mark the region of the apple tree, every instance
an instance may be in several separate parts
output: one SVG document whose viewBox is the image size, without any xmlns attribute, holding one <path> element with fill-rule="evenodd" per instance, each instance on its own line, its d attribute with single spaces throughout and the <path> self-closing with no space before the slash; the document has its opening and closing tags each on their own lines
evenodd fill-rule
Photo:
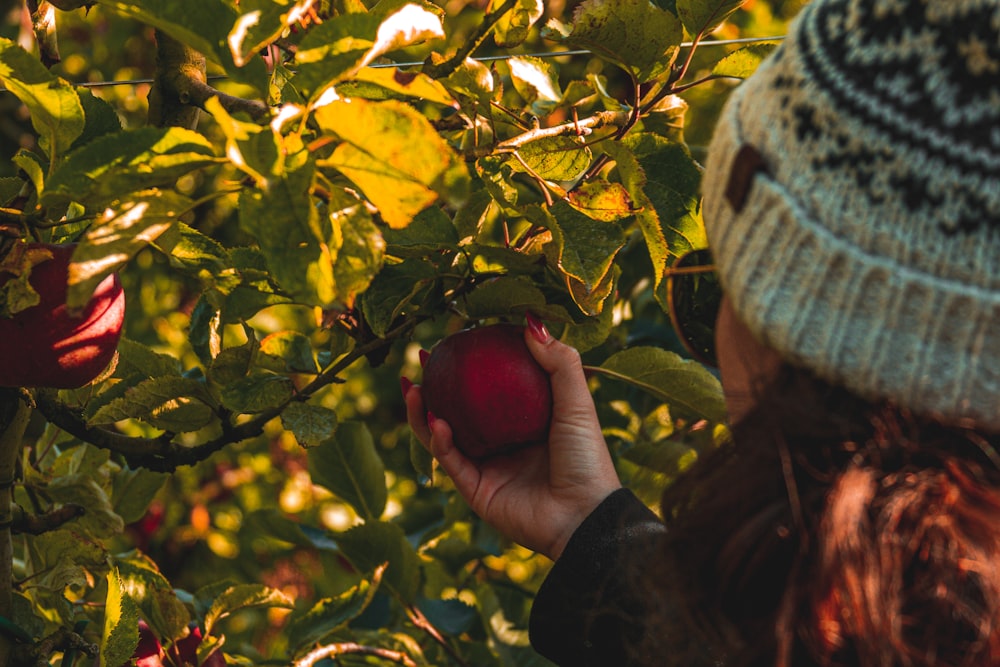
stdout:
<svg viewBox="0 0 1000 667">
<path fill-rule="evenodd" d="M 30 0 L 0 3 L 13 18 L 0 37 L 0 105 L 7 113 L 0 167 L 0 360 L 0 396 L 0 664 L 23 665 L 229 664 L 546 665 L 527 645 L 526 614 L 547 563 L 511 544 L 473 516 L 405 426 L 398 377 L 420 378 L 420 352 L 449 332 L 487 322 L 521 322 L 528 311 L 583 353 L 622 479 L 653 505 L 662 484 L 725 435 L 723 403 L 714 373 L 686 356 L 669 325 L 665 275 L 680 254 L 707 246 L 700 215 L 700 152 L 725 91 L 752 71 L 775 42 L 716 46 L 723 39 L 779 29 L 792 2 L 718 0 L 587 0 L 572 7 L 532 0 L 433 3 L 420 0 Z M 96 319 L 113 334 L 89 339 L 81 318 L 110 279 L 122 287 L 126 308 Z M 114 359 L 94 369 L 56 350 L 90 346 Z M 136 79 L 127 90 L 79 85 L 96 72 L 108 79 Z M 64 254 L 63 279 L 40 278 Z M 71 324 L 50 324 L 56 307 Z"/>
</svg>

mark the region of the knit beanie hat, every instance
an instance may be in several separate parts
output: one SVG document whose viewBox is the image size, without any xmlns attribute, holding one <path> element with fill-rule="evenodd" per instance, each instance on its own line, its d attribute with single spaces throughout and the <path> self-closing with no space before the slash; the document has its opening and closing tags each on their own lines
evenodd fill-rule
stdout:
<svg viewBox="0 0 1000 667">
<path fill-rule="evenodd" d="M 796 17 L 784 42 L 728 100 L 710 146 L 704 178 L 704 218 L 720 278 L 738 316 L 759 339 L 789 362 L 869 399 L 889 399 L 918 413 L 1000 431 L 1000 0 L 812 0 Z"/>
</svg>

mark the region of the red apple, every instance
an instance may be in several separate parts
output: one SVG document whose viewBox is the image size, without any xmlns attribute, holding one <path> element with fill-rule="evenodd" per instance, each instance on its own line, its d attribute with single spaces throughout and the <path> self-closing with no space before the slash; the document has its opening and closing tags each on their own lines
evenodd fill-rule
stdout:
<svg viewBox="0 0 1000 667">
<path fill-rule="evenodd" d="M 119 277 L 114 273 L 103 280 L 80 313 L 71 313 L 66 306 L 68 269 L 74 246 L 28 243 L 28 249 L 46 249 L 53 257 L 32 267 L 29 282 L 40 297 L 40 302 L 7 318 L 0 316 L 0 386 L 75 388 L 89 383 L 105 369 L 115 354 L 123 326 L 125 303 L 124 294 Z M 0 286 L 8 281 L 10 276 L 0 274 Z"/>
<path fill-rule="evenodd" d="M 551 418 L 552 400 L 549 376 L 532 357 L 524 340 L 523 327 L 500 324 L 464 330 L 446 337 L 435 346 L 424 362 L 422 392 L 426 407 L 434 416 L 444 419 L 452 428 L 455 445 L 470 458 L 481 459 L 546 441 Z"/>
<path fill-rule="evenodd" d="M 189 634 L 175 643 L 168 652 L 168 664 L 178 667 L 225 667 L 227 663 L 221 651 L 214 651 L 200 666 L 197 660 L 197 650 L 201 643 L 203 638 L 200 628 L 196 624 L 192 624 Z"/>
<path fill-rule="evenodd" d="M 139 636 L 139 642 L 133 654 L 136 667 L 163 667 L 162 659 L 164 655 L 162 647 L 158 639 L 145 621 L 139 620 L 138 624 Z M 120 667 L 125 667 L 133 663 L 127 663 Z"/>
</svg>

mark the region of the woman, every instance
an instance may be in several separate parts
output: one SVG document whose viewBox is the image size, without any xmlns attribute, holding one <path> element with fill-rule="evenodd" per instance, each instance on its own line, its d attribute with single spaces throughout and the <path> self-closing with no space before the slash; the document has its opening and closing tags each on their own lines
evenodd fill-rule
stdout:
<svg viewBox="0 0 1000 667">
<path fill-rule="evenodd" d="M 662 522 L 619 486 L 576 352 L 552 338 L 541 323 L 530 317 L 525 337 L 536 359 L 551 375 L 555 407 L 548 446 L 480 463 L 465 459 L 452 444 L 449 425 L 425 414 L 418 387 L 406 392 L 410 424 L 478 514 L 517 541 L 556 560 L 531 610 L 531 642 L 544 656 L 565 665 L 1000 665 L 1000 292 L 1000 4 L 995 0 L 812 0 L 796 18 L 783 45 L 728 100 L 710 147 L 703 184 L 706 227 L 725 295 L 717 320 L 716 349 L 734 440 L 698 462 L 663 494 Z"/>
</svg>

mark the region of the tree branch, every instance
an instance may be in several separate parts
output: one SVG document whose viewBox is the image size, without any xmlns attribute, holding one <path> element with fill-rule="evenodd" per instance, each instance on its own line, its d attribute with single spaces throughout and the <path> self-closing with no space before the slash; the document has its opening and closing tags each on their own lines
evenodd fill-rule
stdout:
<svg viewBox="0 0 1000 667">
<path fill-rule="evenodd" d="M 529 143 L 543 139 L 558 136 L 587 134 L 596 129 L 608 126 L 622 127 L 629 122 L 630 112 L 600 111 L 586 118 L 549 127 L 532 129 L 493 145 L 473 148 L 466 152 L 466 158 L 473 160 L 497 153 L 512 152 Z"/>
<path fill-rule="evenodd" d="M 12 507 L 12 519 L 11 532 L 22 533 L 37 535 L 57 529 L 67 522 L 84 514 L 86 510 L 83 506 L 70 503 L 45 513 L 36 515 L 30 514 L 19 505 L 15 504 Z"/>
<path fill-rule="evenodd" d="M 206 63 L 205 55 L 157 30 L 157 67 L 149 97 L 149 119 L 151 124 L 160 127 L 176 127 L 196 128 L 200 110 L 210 98 L 217 97 L 224 108 L 231 113 L 245 112 L 256 120 L 269 114 L 268 106 L 261 101 L 245 99 L 223 93 L 207 84 Z"/>
<path fill-rule="evenodd" d="M 417 663 L 405 653 L 388 649 L 364 646 L 353 642 L 341 642 L 343 643 L 332 644 L 315 649 L 302 658 L 293 663 L 293 667 L 311 667 L 324 658 L 335 658 L 342 655 L 357 654 L 376 657 L 392 661 L 407 667 L 417 667 Z"/>
</svg>

